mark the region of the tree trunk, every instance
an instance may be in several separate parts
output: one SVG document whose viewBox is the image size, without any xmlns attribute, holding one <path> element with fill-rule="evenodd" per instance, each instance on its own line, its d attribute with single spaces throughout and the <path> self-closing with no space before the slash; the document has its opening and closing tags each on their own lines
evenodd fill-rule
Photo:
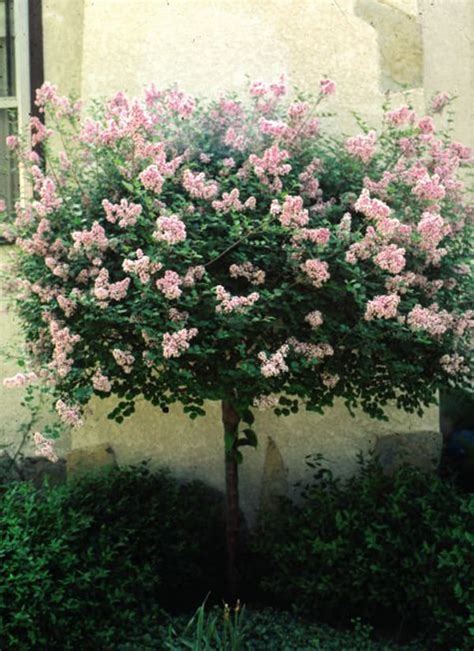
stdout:
<svg viewBox="0 0 474 651">
<path fill-rule="evenodd" d="M 225 463 L 226 497 L 226 530 L 227 552 L 227 577 L 228 599 L 233 605 L 238 597 L 239 582 L 236 563 L 237 557 L 237 550 L 239 541 L 240 517 L 238 483 L 238 470 L 237 451 L 238 429 L 240 418 L 230 401 L 222 400 L 222 418 L 226 442 Z"/>
</svg>

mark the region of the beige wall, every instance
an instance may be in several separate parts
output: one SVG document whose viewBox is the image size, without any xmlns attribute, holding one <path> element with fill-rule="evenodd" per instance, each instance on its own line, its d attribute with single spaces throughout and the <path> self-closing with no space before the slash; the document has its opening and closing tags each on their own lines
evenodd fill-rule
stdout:
<svg viewBox="0 0 474 651">
<path fill-rule="evenodd" d="M 395 93 L 394 104 L 402 99 L 398 92 L 404 85 L 412 90 L 419 110 L 433 91 L 446 89 L 460 95 L 455 127 L 457 136 L 473 143 L 470 120 L 473 103 L 472 72 L 472 20 L 474 4 L 471 0 L 44 0 L 45 61 L 46 77 L 59 85 L 61 91 L 81 94 L 85 99 L 106 95 L 120 89 L 136 95 L 151 81 L 161 86 L 177 82 L 191 92 L 212 97 L 224 89 L 242 91 L 248 78 L 274 79 L 283 71 L 291 83 L 305 90 L 315 89 L 320 78 L 327 75 L 338 82 L 338 94 L 327 103 L 328 110 L 337 111 L 337 117 L 327 118 L 330 128 L 350 132 L 356 129 L 350 112 L 355 109 L 365 118 L 376 123 L 380 115 L 380 105 L 387 89 Z M 177 407 L 166 417 L 141 404 L 135 416 L 120 428 L 104 418 L 106 402 L 93 403 L 85 428 L 72 434 L 73 448 L 105 441 L 112 443 L 120 462 L 133 462 L 148 456 L 156 463 L 170 464 L 181 476 L 203 477 L 218 488 L 223 486 L 222 450 L 218 408 L 210 404 L 207 417 L 193 422 L 185 419 Z M 356 451 L 368 449 L 375 434 L 390 430 L 437 429 L 437 410 L 432 408 L 422 420 L 393 411 L 390 423 L 381 425 L 359 414 L 354 421 L 340 404 L 323 417 L 303 414 L 286 419 L 258 415 L 257 424 L 261 442 L 258 451 L 248 450 L 243 468 L 242 496 L 248 513 L 257 502 L 268 436 L 273 437 L 289 470 L 288 480 L 290 484 L 304 472 L 304 454 L 321 451 L 333 462 L 336 471 L 347 473 L 353 468 Z M 10 396 L 0 392 L 0 404 L 10 431 L 14 430 L 19 408 Z M 16 327 L 2 314 L 2 339 L 10 341 Z M 279 476 L 285 482 L 283 469 Z"/>
<path fill-rule="evenodd" d="M 335 473 L 342 476 L 350 474 L 356 468 L 356 456 L 359 451 L 367 452 L 374 444 L 377 436 L 394 431 L 405 432 L 420 430 L 438 431 L 438 411 L 436 407 L 429 408 L 423 418 L 412 417 L 393 407 L 389 412 L 390 422 L 375 421 L 360 412 L 353 419 L 340 401 L 323 416 L 304 412 L 287 417 L 279 417 L 263 412 L 257 412 L 254 427 L 259 435 L 259 445 L 257 449 L 244 448 L 244 462 L 241 468 L 241 500 L 244 511 L 251 518 L 260 501 L 262 487 L 261 480 L 265 464 L 265 454 L 274 452 L 274 445 L 268 446 L 270 437 L 280 451 L 283 463 L 274 453 L 267 462 L 267 474 L 278 492 L 292 493 L 295 482 L 306 474 L 305 455 L 322 453 Z M 72 438 L 73 447 L 89 446 L 99 442 L 111 443 L 119 463 L 136 463 L 148 457 L 154 465 L 170 466 L 180 477 L 205 479 L 209 484 L 219 489 L 224 486 L 224 468 L 223 435 L 220 420 L 220 404 L 213 402 L 206 403 L 206 416 L 192 421 L 183 414 L 180 406 L 174 406 L 166 415 L 144 403 L 138 404 L 137 412 L 121 426 L 105 419 L 113 400 L 96 400 L 91 405 L 85 427 L 75 431 Z"/>
</svg>

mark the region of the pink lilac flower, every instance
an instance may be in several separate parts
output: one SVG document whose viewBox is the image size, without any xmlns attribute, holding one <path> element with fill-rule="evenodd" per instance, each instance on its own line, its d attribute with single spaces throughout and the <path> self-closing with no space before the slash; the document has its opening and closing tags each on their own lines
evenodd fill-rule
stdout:
<svg viewBox="0 0 474 651">
<path fill-rule="evenodd" d="M 204 172 L 202 172 L 195 174 L 190 170 L 188 169 L 183 172 L 182 182 L 183 186 L 188 192 L 192 198 L 197 198 L 207 200 L 213 199 L 218 194 L 218 184 L 215 180 L 206 181 Z"/>
<path fill-rule="evenodd" d="M 16 243 L 20 248 L 31 255 L 39 255 L 43 257 L 47 255 L 49 249 L 48 244 L 45 240 L 45 237 L 50 230 L 51 225 L 49 220 L 42 218 L 38 224 L 36 231 L 31 239 L 25 240 L 21 238 L 17 238 Z"/>
<path fill-rule="evenodd" d="M 459 375 L 465 373 L 469 371 L 469 367 L 464 364 L 465 358 L 456 353 L 450 355 L 447 354 L 442 356 L 439 361 L 444 371 L 450 375 Z"/>
<path fill-rule="evenodd" d="M 183 291 L 180 288 L 182 281 L 181 277 L 175 272 L 171 270 L 166 270 L 164 277 L 156 281 L 156 288 L 160 291 L 170 300 L 176 299 L 180 297 Z"/>
<path fill-rule="evenodd" d="M 293 337 L 290 337 L 287 343 L 293 348 L 295 352 L 301 355 L 311 362 L 322 359 L 327 356 L 332 356 L 334 353 L 333 347 L 329 344 L 324 342 L 316 344 L 311 342 L 302 342 L 297 340 Z"/>
<path fill-rule="evenodd" d="M 376 230 L 379 235 L 384 239 L 388 239 L 396 235 L 399 231 L 402 222 L 396 218 L 392 218 L 386 217 L 378 220 L 376 224 Z M 411 233 L 411 226 L 410 231 Z"/>
<path fill-rule="evenodd" d="M 43 457 L 47 459 L 53 463 L 55 463 L 60 459 L 54 450 L 54 445 L 52 440 L 46 438 L 39 432 L 35 432 L 33 437 L 34 443 L 36 448 L 35 455 Z"/>
<path fill-rule="evenodd" d="M 286 227 L 303 227 L 308 223 L 309 219 L 308 209 L 303 208 L 303 198 L 299 196 L 295 196 L 287 195 L 284 200 L 282 208 L 280 213 L 279 220 L 282 225 Z M 275 204 L 272 204 L 274 208 Z"/>
<path fill-rule="evenodd" d="M 287 112 L 289 118 L 293 120 L 299 119 L 305 116 L 308 112 L 310 108 L 310 104 L 304 101 L 302 102 L 295 102 L 290 105 Z"/>
<path fill-rule="evenodd" d="M 202 265 L 198 265 L 196 266 L 192 266 L 188 268 L 185 274 L 182 279 L 182 285 L 185 287 L 194 287 L 195 283 L 203 278 L 205 274 L 205 267 Z"/>
<path fill-rule="evenodd" d="M 247 145 L 248 141 L 244 133 L 238 133 L 233 127 L 229 127 L 226 131 L 224 138 L 224 144 L 237 150 L 238 151 L 243 151 Z"/>
<path fill-rule="evenodd" d="M 73 314 L 77 307 L 76 302 L 66 297 L 59 293 L 56 299 L 60 308 L 62 309 L 66 317 L 69 318 Z"/>
<path fill-rule="evenodd" d="M 214 200 L 212 203 L 212 207 L 218 212 L 225 214 L 233 210 L 238 211 L 242 211 L 244 207 L 239 198 L 239 191 L 237 188 L 233 188 L 230 193 L 224 192 L 221 200 Z"/>
<path fill-rule="evenodd" d="M 64 280 L 68 280 L 70 267 L 67 263 L 59 263 L 54 257 L 50 256 L 45 256 L 45 262 L 46 266 L 51 270 L 54 275 Z"/>
<path fill-rule="evenodd" d="M 73 360 L 69 357 L 73 351 L 74 345 L 80 341 L 80 336 L 76 334 L 72 335 L 68 327 L 61 328 L 60 323 L 51 318 L 49 325 L 50 334 L 53 345 L 53 359 L 48 366 L 62 378 L 66 377 L 69 373 L 73 365 Z"/>
<path fill-rule="evenodd" d="M 220 302 L 216 307 L 216 313 L 221 313 L 228 314 L 232 312 L 236 312 L 239 313 L 252 306 L 260 297 L 259 292 L 253 292 L 247 296 L 234 296 L 227 292 L 223 286 L 219 285 L 214 288 L 217 300 Z"/>
<path fill-rule="evenodd" d="M 312 285 L 317 288 L 321 287 L 330 277 L 330 273 L 328 271 L 328 263 L 324 261 L 317 259 L 310 259 L 306 261 L 301 265 L 302 271 L 308 276 L 311 281 Z"/>
<path fill-rule="evenodd" d="M 268 135 L 275 137 L 281 137 L 285 135 L 288 131 L 288 126 L 285 122 L 278 120 L 271 120 L 261 117 L 258 122 L 258 126 L 260 130 L 263 134 Z"/>
<path fill-rule="evenodd" d="M 326 372 L 325 372 L 321 374 L 321 380 L 324 386 L 325 386 L 330 389 L 334 388 L 339 382 L 341 377 L 337 374 L 333 374 Z"/>
<path fill-rule="evenodd" d="M 360 135 L 353 137 L 347 139 L 345 145 L 346 151 L 354 157 L 359 159 L 366 164 L 372 159 L 376 151 L 376 147 L 377 135 L 375 131 L 371 131 L 366 135 Z"/>
<path fill-rule="evenodd" d="M 407 317 L 407 323 L 412 330 L 424 330 L 434 337 L 438 337 L 444 334 L 451 328 L 453 321 L 453 317 L 445 310 L 440 310 L 438 305 L 435 303 L 427 308 L 424 308 L 418 304 L 411 310 Z"/>
<path fill-rule="evenodd" d="M 447 104 L 448 105 L 451 100 L 450 95 L 446 92 L 441 92 L 434 96 L 431 102 L 430 108 L 433 113 L 441 113 Z"/>
<path fill-rule="evenodd" d="M 253 399 L 253 406 L 261 411 L 275 408 L 279 402 L 279 397 L 274 395 L 261 395 Z"/>
<path fill-rule="evenodd" d="M 79 113 L 81 106 L 81 102 L 79 101 L 73 104 L 71 102 L 67 97 L 60 96 L 58 93 L 57 86 L 47 81 L 46 81 L 36 91 L 35 105 L 39 107 L 39 111 L 43 113 L 46 106 L 51 105 L 55 110 L 56 117 L 61 118 L 65 116 L 71 116 Z"/>
<path fill-rule="evenodd" d="M 55 405 L 55 408 L 61 420 L 68 425 L 75 428 L 79 428 L 83 426 L 83 421 L 81 417 L 81 412 L 79 407 L 74 405 L 67 405 L 63 400 L 58 400 Z"/>
<path fill-rule="evenodd" d="M 116 362 L 123 370 L 126 374 L 130 374 L 133 370 L 133 365 L 135 361 L 134 355 L 129 352 L 116 348 L 112 350 L 112 354 Z"/>
<path fill-rule="evenodd" d="M 321 170 L 321 159 L 314 159 L 311 163 L 304 168 L 303 172 L 299 174 L 298 178 L 301 184 L 301 193 L 311 199 L 315 199 L 321 196 L 322 192 L 320 188 L 319 181 L 315 176 L 315 173 Z"/>
<path fill-rule="evenodd" d="M 339 239 L 347 239 L 350 234 L 352 225 L 352 216 L 350 212 L 346 212 L 341 219 L 337 227 L 338 235 Z"/>
<path fill-rule="evenodd" d="M 256 206 L 256 198 L 253 196 L 251 196 L 247 198 L 247 199 L 244 203 L 244 207 L 250 210 L 254 210 Z"/>
<path fill-rule="evenodd" d="M 189 313 L 186 311 L 182 311 L 178 310 L 175 308 L 170 308 L 168 312 L 168 318 L 172 321 L 178 323 L 183 321 L 187 321 L 189 317 Z"/>
<path fill-rule="evenodd" d="M 278 82 L 270 84 L 270 90 L 276 98 L 280 97 L 286 94 L 287 90 L 286 78 L 284 74 L 281 74 L 279 78 Z"/>
<path fill-rule="evenodd" d="M 112 386 L 110 381 L 108 377 L 102 373 L 101 369 L 97 369 L 93 376 L 92 381 L 93 388 L 97 391 L 106 393 L 110 393 Z"/>
<path fill-rule="evenodd" d="M 230 276 L 234 278 L 242 277 L 248 280 L 251 284 L 255 285 L 259 285 L 264 284 L 266 275 L 264 271 L 255 266 L 249 262 L 245 262 L 239 265 L 235 264 L 230 265 L 229 270 Z"/>
<path fill-rule="evenodd" d="M 260 370 L 262 375 L 267 378 L 272 377 L 276 377 L 288 371 L 289 369 L 286 363 L 286 357 L 289 351 L 289 346 L 284 343 L 276 352 L 269 356 L 263 351 L 258 354 L 258 358 L 261 364 Z"/>
<path fill-rule="evenodd" d="M 196 108 L 196 103 L 193 97 L 177 89 L 173 89 L 166 95 L 166 102 L 169 109 L 178 114 L 181 118 L 186 119 L 190 117 L 194 112 Z"/>
<path fill-rule="evenodd" d="M 55 182 L 50 177 L 42 177 L 36 179 L 35 186 L 35 190 L 39 193 L 40 199 L 39 201 L 34 201 L 32 205 L 38 216 L 45 217 L 61 207 L 63 202 L 62 198 L 58 196 Z"/>
<path fill-rule="evenodd" d="M 430 177 L 427 175 L 417 181 L 415 185 L 412 189 L 412 193 L 421 199 L 432 201 L 436 201 L 445 197 L 446 191 L 437 174 Z"/>
<path fill-rule="evenodd" d="M 324 246 L 328 244 L 330 237 L 330 229 L 323 227 L 320 228 L 310 229 L 303 228 L 298 230 L 293 237 L 293 241 L 297 242 L 304 241 L 308 241 L 313 243 L 319 246 Z"/>
<path fill-rule="evenodd" d="M 454 320 L 453 327 L 453 331 L 458 337 L 462 337 L 465 334 L 466 330 L 470 330 L 474 328 L 474 310 L 468 310 L 462 314 L 457 316 Z"/>
<path fill-rule="evenodd" d="M 75 231 L 71 234 L 74 242 L 73 246 L 75 250 L 79 250 L 82 248 L 88 251 L 97 247 L 101 252 L 108 248 L 109 243 L 104 229 L 96 220 L 92 226 L 90 231 L 85 230 L 79 231 Z"/>
<path fill-rule="evenodd" d="M 393 244 L 390 244 L 382 247 L 374 259 L 374 263 L 382 269 L 393 274 L 399 274 L 404 268 L 406 263 L 405 254 L 405 248 L 400 248 Z"/>
<path fill-rule="evenodd" d="M 413 124 L 416 118 L 416 113 L 411 109 L 407 106 L 403 106 L 399 108 L 386 113 L 386 118 L 389 123 L 394 126 L 400 126 Z"/>
<path fill-rule="evenodd" d="M 31 146 L 34 147 L 43 142 L 50 137 L 54 132 L 50 129 L 45 127 L 45 126 L 38 117 L 35 116 L 30 118 L 31 138 Z"/>
<path fill-rule="evenodd" d="M 115 301 L 120 301 L 126 296 L 131 280 L 131 279 L 127 277 L 122 280 L 112 283 L 108 286 L 108 290 L 110 298 Z"/>
<path fill-rule="evenodd" d="M 6 137 L 6 144 L 8 148 L 12 151 L 19 149 L 21 142 L 18 136 L 12 135 Z"/>
<path fill-rule="evenodd" d="M 320 90 L 321 94 L 328 96 L 333 95 L 336 91 L 336 83 L 330 79 L 322 79 L 320 82 Z"/>
<path fill-rule="evenodd" d="M 435 132 L 436 128 L 432 116 L 425 116 L 419 120 L 417 126 L 420 131 L 424 134 L 430 134 Z"/>
<path fill-rule="evenodd" d="M 389 216 L 391 212 L 389 206 L 379 199 L 371 199 L 370 194 L 368 189 L 364 188 L 361 193 L 354 206 L 356 210 L 370 219 L 378 219 Z"/>
<path fill-rule="evenodd" d="M 137 275 L 142 283 L 146 284 L 150 281 L 151 275 L 161 270 L 163 264 L 155 262 L 153 264 L 148 256 L 144 255 L 142 249 L 137 249 L 136 254 L 138 260 L 125 259 L 123 262 L 122 267 L 125 272 Z"/>
<path fill-rule="evenodd" d="M 36 381 L 38 377 L 35 372 L 22 373 L 20 372 L 12 377 L 6 378 L 3 379 L 3 386 L 8 389 L 24 387 Z"/>
<path fill-rule="evenodd" d="M 418 234 L 421 236 L 420 247 L 424 249 L 431 249 L 436 248 L 443 238 L 449 233 L 450 229 L 449 225 L 445 225 L 443 218 L 438 214 L 431 213 L 427 211 L 422 214 L 422 217 L 416 228 Z"/>
<path fill-rule="evenodd" d="M 113 283 L 109 283 L 109 271 L 103 267 L 98 274 L 95 280 L 93 292 L 96 298 L 103 303 L 101 307 L 106 307 L 109 299 L 111 300 L 120 301 L 126 296 L 131 280 L 131 279 L 127 277 L 120 281 Z"/>
<path fill-rule="evenodd" d="M 309 323 L 312 329 L 313 328 L 314 329 L 320 326 L 323 322 L 323 318 L 321 312 L 317 310 L 316 310 L 309 313 L 305 316 L 305 321 Z"/>
<path fill-rule="evenodd" d="M 385 319 L 396 318 L 398 306 L 401 299 L 399 295 L 395 294 L 389 294 L 387 295 L 378 295 L 373 299 L 368 301 L 364 317 L 367 321 L 375 319 Z"/>
<path fill-rule="evenodd" d="M 162 216 L 158 218 L 156 222 L 157 230 L 153 233 L 153 237 L 157 240 L 166 242 L 171 245 L 174 245 L 185 240 L 186 238 L 186 228 L 184 222 L 180 220 L 178 216 L 174 215 L 168 216 Z"/>
<path fill-rule="evenodd" d="M 193 328 L 187 329 L 185 328 L 173 333 L 165 333 L 162 340 L 163 356 L 166 358 L 179 357 L 184 352 L 189 349 L 189 341 L 198 334 L 198 328 Z"/>
<path fill-rule="evenodd" d="M 112 223 L 116 223 L 117 219 L 119 220 L 118 224 L 122 229 L 128 226 L 132 226 L 136 223 L 137 219 L 142 213 L 143 208 L 140 204 L 130 203 L 125 199 L 121 199 L 120 204 L 113 204 L 106 199 L 103 199 L 102 205 L 106 214 L 106 219 Z"/>
<path fill-rule="evenodd" d="M 252 154 L 249 157 L 249 162 L 253 168 L 256 175 L 258 177 L 264 182 L 268 183 L 266 175 L 268 174 L 276 177 L 288 174 L 292 170 L 291 165 L 285 162 L 290 156 L 287 150 L 281 150 L 277 144 L 274 144 L 273 146 L 265 150 L 262 157 Z"/>
<path fill-rule="evenodd" d="M 164 183 L 164 179 L 157 165 L 153 164 L 144 169 L 139 175 L 139 179 L 144 187 L 149 190 L 157 194 L 160 194 Z"/>
<path fill-rule="evenodd" d="M 398 145 L 402 154 L 407 158 L 410 158 L 416 155 L 417 151 L 418 140 L 414 137 L 403 137 L 398 140 Z"/>
<path fill-rule="evenodd" d="M 261 97 L 268 93 L 270 89 L 268 84 L 262 81 L 255 81 L 250 85 L 249 92 L 250 96 L 255 97 Z"/>
</svg>

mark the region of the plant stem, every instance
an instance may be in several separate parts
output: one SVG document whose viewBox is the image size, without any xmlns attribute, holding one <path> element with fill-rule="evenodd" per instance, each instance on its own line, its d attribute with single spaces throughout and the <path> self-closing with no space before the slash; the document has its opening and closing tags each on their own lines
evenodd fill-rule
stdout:
<svg viewBox="0 0 474 651">
<path fill-rule="evenodd" d="M 225 460 L 226 506 L 226 531 L 227 553 L 227 579 L 230 603 L 236 602 L 238 589 L 238 574 L 236 565 L 239 536 L 240 513 L 239 504 L 237 447 L 238 429 L 240 418 L 238 414 L 230 401 L 222 400 L 222 420 L 224 427 L 224 433 L 226 440 L 232 437 L 232 446 L 226 445 Z"/>
</svg>

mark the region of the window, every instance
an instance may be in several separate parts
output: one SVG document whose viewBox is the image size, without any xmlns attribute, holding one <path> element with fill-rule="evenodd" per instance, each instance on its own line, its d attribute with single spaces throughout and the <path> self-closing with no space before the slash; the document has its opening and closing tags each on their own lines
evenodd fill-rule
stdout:
<svg viewBox="0 0 474 651">
<path fill-rule="evenodd" d="M 9 134 L 24 130 L 28 124 L 30 105 L 30 73 L 28 39 L 28 0 L 0 0 L 0 199 L 4 201 L 8 211 L 12 211 L 15 200 L 18 196 L 21 183 L 14 161 L 6 147 L 5 140 Z"/>
</svg>

